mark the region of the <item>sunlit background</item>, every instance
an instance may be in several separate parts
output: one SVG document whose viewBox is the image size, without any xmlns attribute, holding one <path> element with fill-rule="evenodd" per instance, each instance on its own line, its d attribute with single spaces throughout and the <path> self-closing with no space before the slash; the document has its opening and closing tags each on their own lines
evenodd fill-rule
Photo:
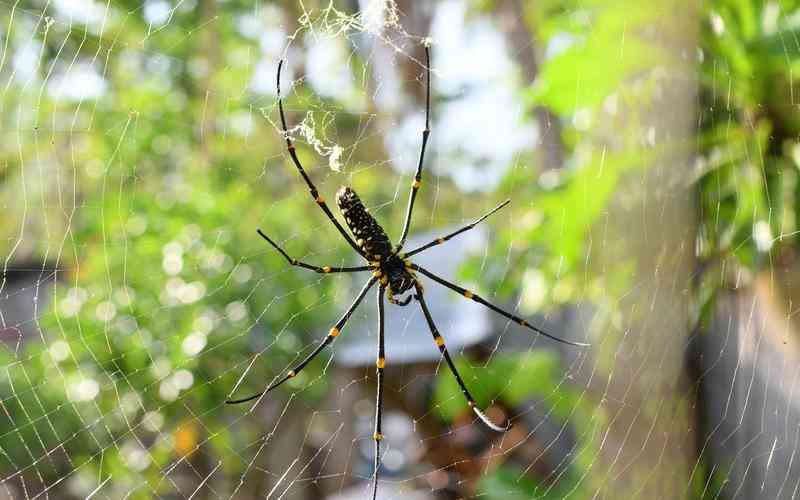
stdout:
<svg viewBox="0 0 800 500">
<path fill-rule="evenodd" d="M 238 407 L 223 402 L 262 390 L 310 353 L 368 280 L 364 274 L 323 275 L 291 266 L 255 232 L 260 227 L 296 258 L 322 266 L 358 265 L 358 258 L 316 205 L 287 153 L 277 110 L 277 62 L 285 60 L 281 90 L 298 155 L 331 208 L 340 185 L 352 186 L 395 242 L 400 234 L 425 124 L 426 44 L 431 49 L 431 133 L 412 225 L 409 249 L 471 223 L 508 198 L 513 202 L 461 236 L 418 256 L 418 263 L 480 294 L 560 338 L 592 344 L 585 348 L 553 343 L 422 277 L 431 312 L 471 392 L 493 420 L 512 424 L 508 433 L 493 433 L 474 417 L 436 346 L 418 306 L 387 306 L 386 381 L 378 499 L 795 498 L 800 490 L 800 341 L 795 318 L 800 302 L 797 211 L 800 207 L 800 3 L 792 0 L 635 1 L 631 0 L 319 1 L 176 0 L 172 1 L 0 0 L 0 498 L 227 498 L 364 499 L 372 493 L 378 307 L 370 292 L 330 349 L 270 396 Z"/>
</svg>

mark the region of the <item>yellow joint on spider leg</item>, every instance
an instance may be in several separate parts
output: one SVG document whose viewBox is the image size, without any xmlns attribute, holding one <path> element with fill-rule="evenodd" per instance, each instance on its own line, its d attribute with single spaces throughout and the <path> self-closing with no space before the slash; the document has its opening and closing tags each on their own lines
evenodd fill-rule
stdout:
<svg viewBox="0 0 800 500">
<path fill-rule="evenodd" d="M 379 357 L 376 362 L 376 365 L 378 369 L 383 369 L 385 366 L 385 358 L 381 357 Z"/>
<path fill-rule="evenodd" d="M 373 439 L 376 441 L 380 441 L 384 438 L 383 434 L 376 432 L 373 435 Z"/>
<path fill-rule="evenodd" d="M 321 204 L 325 203 L 325 200 L 323 196 L 319 195 L 315 198 L 316 203 Z"/>
<path fill-rule="evenodd" d="M 474 295 L 471 291 L 467 290 L 465 290 L 463 294 L 466 298 L 471 299 L 475 296 Z"/>
<path fill-rule="evenodd" d="M 332 269 L 331 268 L 330 266 L 325 266 L 322 268 L 324 273 L 330 273 Z"/>
<path fill-rule="evenodd" d="M 476 405 L 476 403 L 474 401 L 470 400 L 468 401 L 468 405 L 470 408 L 474 408 Z"/>
<path fill-rule="evenodd" d="M 416 189 L 418 189 L 421 185 L 421 181 L 415 179 L 412 184 L 412 187 Z"/>
<path fill-rule="evenodd" d="M 334 327 L 330 329 L 329 336 L 333 337 L 337 337 L 340 333 L 340 330 L 336 327 Z"/>
<path fill-rule="evenodd" d="M 436 336 L 435 339 L 434 339 L 437 346 L 443 346 L 445 343 L 444 338 L 440 336 Z"/>
<path fill-rule="evenodd" d="M 296 376 L 296 372 L 294 370 L 292 370 L 287 373 L 288 378 L 292 378 Z"/>
<path fill-rule="evenodd" d="M 441 244 L 445 242 L 445 239 L 443 238 L 439 238 L 436 240 L 437 244 Z"/>
</svg>

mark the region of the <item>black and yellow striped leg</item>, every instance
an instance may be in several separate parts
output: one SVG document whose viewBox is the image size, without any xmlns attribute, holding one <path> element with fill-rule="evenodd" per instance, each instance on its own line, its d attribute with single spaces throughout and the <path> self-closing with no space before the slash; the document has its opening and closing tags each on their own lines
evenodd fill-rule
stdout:
<svg viewBox="0 0 800 500">
<path fill-rule="evenodd" d="M 383 301 L 385 289 L 382 285 L 378 291 L 377 297 L 378 313 L 378 354 L 376 362 L 377 374 L 377 384 L 376 407 L 375 428 L 373 436 L 375 445 L 374 450 L 374 473 L 372 499 L 376 500 L 377 489 L 379 477 L 380 463 L 380 444 L 383 439 L 382 426 L 383 388 L 385 363 L 384 318 L 384 301 Z"/>
<path fill-rule="evenodd" d="M 279 112 L 282 126 L 288 151 L 298 171 L 308 186 L 311 196 L 325 214 L 334 225 L 341 235 L 356 252 L 363 257 L 366 258 L 364 253 L 340 224 L 331 211 L 304 169 L 297 156 L 296 151 L 288 132 L 280 89 L 280 81 L 282 65 L 284 61 L 282 59 L 279 63 L 277 73 L 277 93 Z"/>
<path fill-rule="evenodd" d="M 430 248 L 441 244 L 460 234 L 473 228 L 481 222 L 508 204 L 512 200 L 508 199 L 475 221 L 457 230 L 442 237 L 436 239 L 430 242 L 404 254 L 401 258 L 407 258 L 424 251 Z"/>
<path fill-rule="evenodd" d="M 294 377 L 334 340 L 340 334 L 342 329 L 352 314 L 363 299 L 368 291 L 376 283 L 377 278 L 373 277 L 367 282 L 351 305 L 334 326 L 330 330 L 328 334 L 311 354 L 287 373 L 283 378 L 267 387 L 264 391 L 242 399 L 234 400 L 226 400 L 225 404 L 238 404 L 247 402 L 260 397 L 268 393 L 290 379 Z"/>
<path fill-rule="evenodd" d="M 424 157 L 428 140 L 430 133 L 430 90 L 431 86 L 430 69 L 430 52 L 427 43 L 424 47 L 426 59 L 426 109 L 425 128 L 422 133 L 422 144 L 417 169 L 413 180 L 402 234 L 398 244 L 398 253 L 404 245 L 410 228 L 411 218 L 416 196 L 422 182 L 422 173 Z"/>
<path fill-rule="evenodd" d="M 375 270 L 372 266 L 344 267 L 318 266 L 291 258 L 282 248 L 259 229 L 257 229 L 258 234 L 264 239 L 273 247 L 288 261 L 290 265 L 300 267 L 324 274 L 333 273 L 346 273 L 366 271 L 371 271 Z"/>
<path fill-rule="evenodd" d="M 422 286 L 415 284 L 416 292 L 415 297 L 419 302 L 428 325 L 433 336 L 434 341 L 438 347 L 447 364 L 454 376 L 461 390 L 467 401 L 467 404 L 484 424 L 491 429 L 498 432 L 506 432 L 510 427 L 509 423 L 505 427 L 497 425 L 490 420 L 479 407 L 470 393 L 452 360 L 446 347 L 444 339 L 440 334 L 433 320 L 424 298 Z"/>
<path fill-rule="evenodd" d="M 565 340 L 554 336 L 532 325 L 527 321 L 500 308 L 472 292 L 446 280 L 415 264 L 410 264 L 410 268 L 421 273 L 436 282 L 460 294 L 465 297 L 483 305 L 493 311 L 513 321 L 518 324 L 555 341 L 566 344 L 581 347 L 588 347 L 590 344 Z"/>
</svg>

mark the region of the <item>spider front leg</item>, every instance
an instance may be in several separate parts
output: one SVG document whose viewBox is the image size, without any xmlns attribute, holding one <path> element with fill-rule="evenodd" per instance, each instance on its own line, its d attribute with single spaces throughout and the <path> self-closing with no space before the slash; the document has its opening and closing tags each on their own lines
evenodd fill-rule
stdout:
<svg viewBox="0 0 800 500">
<path fill-rule="evenodd" d="M 268 386 L 264 391 L 245 398 L 234 400 L 226 400 L 225 404 L 238 404 L 247 402 L 258 398 L 270 392 L 298 374 L 307 365 L 321 352 L 338 337 L 349 318 L 361 302 L 369 290 L 376 283 L 377 278 L 373 277 L 367 282 L 351 305 L 314 351 L 301 362 L 292 369 L 282 378 L 278 381 Z"/>
<path fill-rule="evenodd" d="M 420 305 L 434 340 L 457 382 L 462 393 L 465 397 L 468 405 L 482 422 L 490 429 L 497 432 L 506 432 L 510 427 L 510 423 L 505 426 L 500 426 L 492 422 L 478 406 L 465 384 L 453 362 L 446 347 L 444 339 L 440 334 L 433 320 L 423 296 L 423 290 L 419 283 L 415 284 L 416 293 L 415 297 Z"/>
<path fill-rule="evenodd" d="M 372 500 L 376 499 L 380 465 L 380 443 L 383 439 L 382 426 L 383 388 L 385 363 L 384 316 L 384 304 L 383 300 L 385 288 L 382 284 L 378 291 L 377 297 L 378 315 L 378 352 L 376 361 L 377 377 L 376 411 L 375 422 L 375 430 L 373 435 L 374 443 L 374 471 Z"/>
<path fill-rule="evenodd" d="M 429 47 L 426 43 L 424 47 L 426 59 L 426 109 L 425 128 L 422 133 L 422 144 L 417 169 L 412 184 L 404 225 L 402 234 L 397 247 L 396 252 L 400 252 L 404 245 L 409 231 L 412 214 L 416 196 L 422 182 L 422 173 L 424 157 L 428 140 L 430 133 L 430 87 L 431 83 L 430 72 L 430 52 Z"/>
<path fill-rule="evenodd" d="M 281 70 L 284 61 L 282 59 L 279 63 L 277 73 L 277 95 L 280 118 L 284 136 L 289 154 L 298 171 L 306 183 L 309 189 L 310 195 L 336 228 L 340 234 L 357 253 L 366 259 L 365 254 L 353 240 L 340 224 L 331 211 L 304 169 L 296 153 L 296 149 L 290 138 L 286 121 L 280 87 Z"/>
<path fill-rule="evenodd" d="M 588 343 L 569 341 L 554 336 L 532 325 L 526 320 L 520 317 L 510 313 L 493 304 L 476 294 L 458 285 L 448 281 L 415 264 L 410 264 L 410 268 L 423 274 L 434 281 L 456 292 L 469 299 L 478 303 L 528 329 L 553 340 L 561 343 L 578 347 L 590 347 Z"/>
<path fill-rule="evenodd" d="M 282 248 L 259 229 L 257 229 L 258 234 L 272 246 L 288 261 L 290 265 L 312 270 L 318 273 L 328 274 L 329 273 L 347 273 L 373 270 L 371 266 L 347 267 L 316 266 L 291 258 Z"/>
<path fill-rule="evenodd" d="M 422 252 L 434 246 L 440 245 L 454 237 L 475 227 L 481 222 L 511 202 L 512 200 L 508 199 L 478 219 L 467 225 L 457 230 L 442 237 L 440 237 L 428 243 L 408 252 L 401 256 L 401 258 L 405 259 Z"/>
</svg>

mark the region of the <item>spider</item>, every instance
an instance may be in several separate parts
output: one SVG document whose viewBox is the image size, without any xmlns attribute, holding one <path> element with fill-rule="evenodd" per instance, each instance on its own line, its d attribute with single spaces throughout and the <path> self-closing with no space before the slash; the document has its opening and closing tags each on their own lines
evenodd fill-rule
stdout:
<svg viewBox="0 0 800 500">
<path fill-rule="evenodd" d="M 339 336 L 347 321 L 372 287 L 377 283 L 378 332 L 376 412 L 374 434 L 374 474 L 372 480 L 372 499 L 376 499 L 380 464 L 380 444 L 384 437 L 382 433 L 382 414 L 384 371 L 386 363 L 384 344 L 384 299 L 397 306 L 408 306 L 413 299 L 419 303 L 435 343 L 466 399 L 468 405 L 483 424 L 493 431 L 504 432 L 510 428 L 510 422 L 503 426 L 493 423 L 479 407 L 466 386 L 451 358 L 442 336 L 436 326 L 425 301 L 423 286 L 417 278 L 416 272 L 484 306 L 518 324 L 555 341 L 584 348 L 588 344 L 560 339 L 532 325 L 524 319 L 502 309 L 469 290 L 448 281 L 412 262 L 409 258 L 469 230 L 508 204 L 510 200 L 505 201 L 470 224 L 410 251 L 403 252 L 410 226 L 415 201 L 422 182 L 423 161 L 430 132 L 430 47 L 425 43 L 426 73 L 426 115 L 418 164 L 411 188 L 401 237 L 394 247 L 384 230 L 367 210 L 354 190 L 344 185 L 336 194 L 336 203 L 354 237 L 348 234 L 333 214 L 300 162 L 288 131 L 280 89 L 281 70 L 284 60 L 280 60 L 277 71 L 277 99 L 283 134 L 289 154 L 300 175 L 308 186 L 311 196 L 340 234 L 356 253 L 367 261 L 368 265 L 353 267 L 318 266 L 292 258 L 284 249 L 258 228 L 257 233 L 285 258 L 289 264 L 323 274 L 340 273 L 354 273 L 371 271 L 372 275 L 350 306 L 330 330 L 328 334 L 310 354 L 281 378 L 267 386 L 263 391 L 245 398 L 225 401 L 232 405 L 259 399 L 295 376 Z"/>
</svg>

